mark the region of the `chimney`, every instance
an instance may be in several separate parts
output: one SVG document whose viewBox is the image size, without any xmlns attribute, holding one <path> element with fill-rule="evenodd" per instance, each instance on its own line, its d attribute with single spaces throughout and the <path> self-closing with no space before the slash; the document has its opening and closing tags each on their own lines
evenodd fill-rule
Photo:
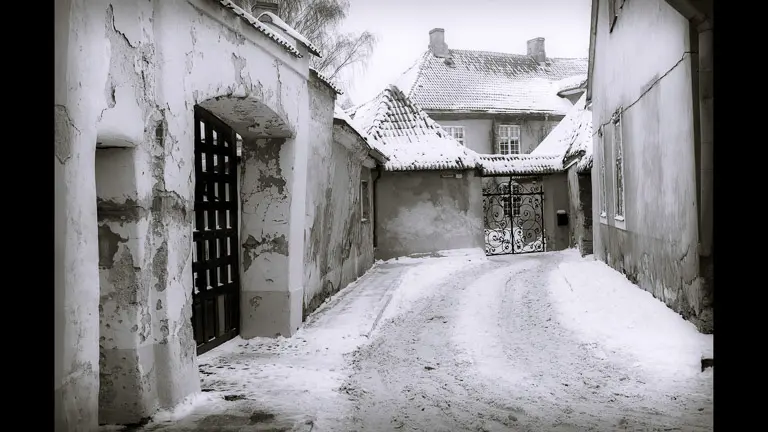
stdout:
<svg viewBox="0 0 768 432">
<path fill-rule="evenodd" d="M 251 13 L 254 17 L 258 17 L 261 13 L 266 12 L 270 12 L 277 15 L 278 11 L 278 3 L 270 1 L 255 1 L 251 9 Z"/>
<path fill-rule="evenodd" d="M 448 47 L 444 39 L 444 34 L 445 32 L 443 28 L 433 28 L 429 33 L 430 40 L 429 47 L 430 50 L 435 57 L 442 58 L 446 58 L 450 56 Z"/>
<path fill-rule="evenodd" d="M 540 64 L 546 62 L 545 39 L 542 37 L 538 37 L 527 41 L 527 55 L 532 57 Z"/>
</svg>

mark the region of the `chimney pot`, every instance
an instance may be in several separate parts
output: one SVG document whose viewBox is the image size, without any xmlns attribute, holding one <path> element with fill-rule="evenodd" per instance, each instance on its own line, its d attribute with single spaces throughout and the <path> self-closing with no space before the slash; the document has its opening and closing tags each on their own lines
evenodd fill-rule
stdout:
<svg viewBox="0 0 768 432">
<path fill-rule="evenodd" d="M 270 12 L 277 15 L 278 11 L 278 2 L 262 1 L 255 1 L 251 9 L 251 13 L 254 17 L 258 17 L 261 13 L 266 12 Z"/>
<path fill-rule="evenodd" d="M 451 56 L 447 45 L 445 42 L 444 36 L 445 32 L 443 28 L 433 28 L 429 33 L 430 40 L 429 47 L 430 50 L 435 57 L 441 58 L 445 58 Z"/>
<path fill-rule="evenodd" d="M 527 55 L 532 57 L 539 63 L 543 63 L 546 61 L 545 40 L 543 37 L 538 37 L 527 41 Z"/>
</svg>

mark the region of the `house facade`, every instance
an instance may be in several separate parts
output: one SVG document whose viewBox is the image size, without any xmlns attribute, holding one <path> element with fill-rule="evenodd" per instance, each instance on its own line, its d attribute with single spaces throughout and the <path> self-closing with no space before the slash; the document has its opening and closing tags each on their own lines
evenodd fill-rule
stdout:
<svg viewBox="0 0 768 432">
<path fill-rule="evenodd" d="M 567 178 L 562 166 L 534 158 L 530 161 L 524 161 L 564 117 L 583 91 L 582 84 L 586 81 L 587 59 L 547 57 L 544 37 L 528 40 L 526 55 L 469 50 L 448 49 L 444 29 L 436 28 L 429 32 L 429 48 L 397 81 L 398 87 L 457 141 L 480 155 L 483 197 L 485 253 L 517 253 L 564 249 L 569 246 L 567 214 L 569 210 Z M 541 165 L 541 170 L 529 169 Z"/>
<path fill-rule="evenodd" d="M 593 0 L 587 104 L 591 104 L 594 129 L 592 183 L 595 257 L 601 259 L 707 332 L 712 332 L 713 295 L 712 192 L 712 2 L 701 1 L 653 0 L 645 1 Z"/>
<path fill-rule="evenodd" d="M 361 188 L 373 166 L 363 139 L 333 114 L 337 89 L 309 67 L 309 57 L 321 55 L 312 44 L 269 11 L 252 15 L 227 0 L 191 0 L 182 2 L 94 1 L 60 1 L 55 4 L 55 324 L 55 431 L 90 431 L 102 424 L 134 424 L 200 390 L 197 355 L 235 337 L 292 335 L 328 290 L 336 290 L 372 264 L 372 229 L 364 220 L 367 193 Z"/>
<path fill-rule="evenodd" d="M 445 39 L 445 29 L 437 28 L 429 32 L 429 48 L 402 76 L 396 84 L 412 101 L 461 143 L 479 154 L 526 154 L 532 152 L 562 118 L 573 103 L 567 80 L 580 80 L 586 77 L 588 59 L 547 57 L 544 38 L 536 38 L 528 41 L 526 55 L 469 50 L 449 49 Z"/>
</svg>

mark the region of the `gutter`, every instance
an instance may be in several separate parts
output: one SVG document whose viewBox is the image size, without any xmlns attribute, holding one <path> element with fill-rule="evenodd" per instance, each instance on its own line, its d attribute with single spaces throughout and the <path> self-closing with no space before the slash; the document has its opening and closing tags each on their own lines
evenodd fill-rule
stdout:
<svg viewBox="0 0 768 432">
<path fill-rule="evenodd" d="M 592 93 L 592 85 L 594 68 L 596 39 L 599 5 L 599 0 L 592 0 L 591 22 L 590 27 L 590 38 L 588 60 L 587 86 L 586 95 L 586 101 L 587 105 L 591 105 Z"/>
</svg>

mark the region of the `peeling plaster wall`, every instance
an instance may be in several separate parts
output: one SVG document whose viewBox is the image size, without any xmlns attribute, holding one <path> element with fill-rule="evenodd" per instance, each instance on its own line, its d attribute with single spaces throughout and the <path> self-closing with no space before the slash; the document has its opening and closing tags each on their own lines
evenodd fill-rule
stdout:
<svg viewBox="0 0 768 432">
<path fill-rule="evenodd" d="M 191 323 L 193 202 L 194 198 L 194 156 L 193 105 L 222 97 L 244 101 L 251 111 L 215 113 L 238 127 L 243 116 L 259 119 L 264 111 L 281 120 L 273 128 L 265 126 L 242 132 L 266 135 L 274 132 L 290 136 L 279 152 L 285 181 L 291 195 L 305 197 L 305 184 L 308 59 L 295 57 L 213 1 L 72 1 L 56 2 L 56 113 L 55 198 L 56 382 L 56 430 L 71 431 L 92 430 L 100 423 L 133 423 L 153 414 L 159 408 L 169 408 L 200 388 Z M 283 314 L 288 327 L 300 324 L 303 287 L 303 230 L 304 200 L 289 200 L 290 213 L 283 229 L 289 240 L 284 292 L 294 294 Z"/>
<path fill-rule="evenodd" d="M 369 192 L 372 186 L 370 169 L 361 165 L 368 154 L 360 141 L 356 149 L 351 149 L 342 144 L 341 140 L 352 141 L 359 139 L 333 125 L 333 115 L 335 95 L 322 83 L 312 79 L 310 89 L 311 137 L 308 176 L 313 181 L 308 186 L 307 195 L 305 268 L 304 317 L 312 312 L 327 298 L 363 274 L 373 263 L 373 224 L 371 220 L 362 221 L 361 194 L 361 180 L 368 180 Z"/>
<path fill-rule="evenodd" d="M 472 171 L 443 172 L 437 171 L 384 172 L 376 182 L 375 201 L 377 240 L 376 259 L 385 259 L 417 253 L 429 253 L 444 250 L 466 248 L 484 248 L 481 179 Z M 440 174 L 460 174 L 461 178 L 442 178 Z"/>
<path fill-rule="evenodd" d="M 609 120 L 613 112 L 622 105 L 626 109 L 622 118 L 625 196 L 625 229 L 618 227 L 614 217 L 614 198 L 613 125 L 605 127 L 602 139 L 595 134 L 595 168 L 605 157 L 607 218 L 600 219 L 600 201 L 593 206 L 593 217 L 596 222 L 594 244 L 595 255 L 703 329 L 711 322 L 711 309 L 706 305 L 698 276 L 696 177 L 692 92 L 691 59 L 686 53 L 689 49 L 689 22 L 663 0 L 625 2 L 612 33 L 608 28 L 608 4 L 600 2 L 593 79 L 593 123 L 596 129 Z M 601 181 L 597 170 L 593 170 L 593 194 L 599 200 Z"/>
<path fill-rule="evenodd" d="M 577 173 L 577 164 L 573 164 L 567 171 L 568 181 L 569 205 L 569 226 L 570 246 L 578 248 L 582 255 L 587 255 L 592 253 L 592 195 L 591 176 Z"/>
<path fill-rule="evenodd" d="M 98 307 L 99 303 L 96 195 L 94 175 L 95 146 L 97 139 L 96 118 L 107 102 L 93 95 L 103 92 L 108 65 L 107 44 L 104 38 L 104 10 L 87 2 L 62 0 L 55 3 L 55 128 L 54 183 L 55 187 L 54 218 L 54 360 L 54 419 L 56 431 L 82 431 L 95 430 L 98 424 L 98 392 L 99 382 Z"/>
</svg>

